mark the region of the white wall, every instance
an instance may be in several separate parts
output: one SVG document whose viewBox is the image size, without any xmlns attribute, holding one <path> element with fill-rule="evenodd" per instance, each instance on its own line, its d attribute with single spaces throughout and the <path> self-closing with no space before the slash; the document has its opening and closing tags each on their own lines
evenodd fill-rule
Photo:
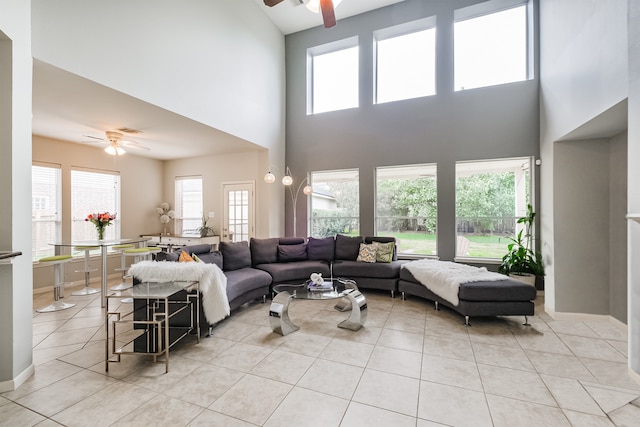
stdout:
<svg viewBox="0 0 640 427">
<path fill-rule="evenodd" d="M 31 80 L 32 72 L 30 22 L 30 2 L 22 0 L 0 0 L 0 78 L 0 183 L 0 250 L 14 250 L 29 254 L 31 250 L 31 147 L 29 143 L 31 136 Z M 32 280 L 31 260 L 29 256 L 20 256 L 10 265 L 0 265 L 0 392 L 15 389 L 33 373 L 32 352 Z"/>
<path fill-rule="evenodd" d="M 35 58 L 140 99 L 218 129 L 266 148 L 257 169 L 264 175 L 269 163 L 284 166 L 285 97 L 284 37 L 253 0 L 192 0 L 185 2 L 166 0 L 110 0 L 33 0 L 33 50 Z M 282 234 L 284 194 L 268 189 L 264 197 L 263 216 L 268 224 L 269 234 Z"/>
<path fill-rule="evenodd" d="M 624 100 L 628 95 L 626 0 L 599 1 L 595 0 L 540 0 L 540 149 L 542 164 L 540 169 L 541 179 L 541 232 L 542 250 L 546 266 L 545 293 L 545 306 L 553 311 L 565 311 L 556 299 L 558 292 L 555 286 L 568 286 L 556 282 L 556 265 L 558 265 L 556 246 L 556 230 L 560 230 L 573 220 L 573 214 L 566 210 L 561 216 L 554 203 L 561 198 L 556 194 L 557 184 L 561 181 L 553 174 L 565 166 L 555 164 L 555 143 L 569 133 Z M 560 291 L 565 295 L 571 295 L 584 301 L 589 298 L 579 287 L 570 286 Z M 580 256 L 562 262 L 580 262 Z M 609 209 L 604 204 L 601 209 Z"/>
</svg>

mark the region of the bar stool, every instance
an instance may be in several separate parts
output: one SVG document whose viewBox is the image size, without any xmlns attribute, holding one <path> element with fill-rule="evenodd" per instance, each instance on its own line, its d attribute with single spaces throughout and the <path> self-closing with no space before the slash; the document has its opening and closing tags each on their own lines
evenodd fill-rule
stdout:
<svg viewBox="0 0 640 427">
<path fill-rule="evenodd" d="M 119 291 L 127 289 L 133 286 L 133 285 L 126 282 L 126 274 L 128 270 L 126 266 L 126 256 L 125 251 L 136 247 L 132 244 L 123 244 L 121 245 L 116 245 L 112 247 L 115 250 L 119 251 L 121 256 L 121 264 L 120 268 L 116 268 L 115 271 L 121 271 L 121 283 L 117 285 L 109 288 L 110 290 Z"/>
<path fill-rule="evenodd" d="M 100 292 L 100 291 L 89 286 L 90 280 L 90 272 L 94 272 L 98 270 L 94 268 L 92 269 L 90 265 L 90 251 L 95 250 L 101 249 L 97 246 L 78 246 L 73 249 L 85 252 L 84 259 L 84 268 L 81 270 L 75 270 L 75 272 L 83 272 L 85 275 L 85 286 L 83 289 L 73 292 L 72 295 L 77 296 L 81 296 L 94 294 Z"/>
<path fill-rule="evenodd" d="M 56 256 L 44 257 L 39 260 L 39 263 L 45 263 L 54 266 L 54 302 L 47 306 L 36 310 L 36 312 L 42 313 L 51 312 L 67 309 L 76 305 L 74 304 L 61 302 L 60 299 L 64 297 L 64 264 L 69 262 L 73 259 L 71 255 L 58 255 Z"/>
</svg>

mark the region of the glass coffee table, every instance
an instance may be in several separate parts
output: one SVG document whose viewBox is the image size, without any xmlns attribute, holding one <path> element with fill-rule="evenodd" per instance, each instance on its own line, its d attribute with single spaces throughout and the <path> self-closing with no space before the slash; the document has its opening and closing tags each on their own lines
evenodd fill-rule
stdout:
<svg viewBox="0 0 640 427">
<path fill-rule="evenodd" d="M 356 331 L 363 327 L 367 316 L 367 305 L 365 296 L 358 290 L 356 282 L 349 279 L 335 278 L 328 281 L 331 285 L 331 289 L 321 290 L 310 290 L 307 281 L 301 284 L 283 284 L 274 286 L 273 291 L 277 294 L 273 299 L 269 310 L 270 326 L 274 332 L 284 336 L 299 329 L 299 327 L 292 323 L 288 314 L 288 307 L 292 299 L 322 300 L 340 299 L 334 307 L 337 311 L 351 311 L 349 318 L 339 323 L 337 327 Z"/>
</svg>

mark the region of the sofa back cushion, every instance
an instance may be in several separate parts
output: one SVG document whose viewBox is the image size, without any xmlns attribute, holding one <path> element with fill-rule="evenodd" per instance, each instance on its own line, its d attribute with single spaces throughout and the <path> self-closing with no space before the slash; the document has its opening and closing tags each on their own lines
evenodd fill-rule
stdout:
<svg viewBox="0 0 640 427">
<path fill-rule="evenodd" d="M 335 260 L 350 260 L 355 261 L 357 258 L 359 253 L 360 245 L 363 241 L 362 236 L 353 237 L 337 234 L 335 240 Z"/>
<path fill-rule="evenodd" d="M 307 260 L 307 244 L 298 244 L 296 245 L 278 245 L 278 260 L 281 262 L 285 262 L 302 261 Z"/>
<path fill-rule="evenodd" d="M 304 238 L 296 237 L 287 237 L 285 238 L 279 238 L 279 244 L 282 245 L 296 245 L 305 243 L 305 239 Z"/>
<path fill-rule="evenodd" d="M 307 256 L 309 260 L 317 260 L 329 262 L 334 260 L 335 237 L 328 237 L 319 239 L 317 238 L 309 237 L 307 244 Z"/>
<path fill-rule="evenodd" d="M 222 254 L 223 262 L 223 270 L 228 271 L 236 270 L 247 267 L 251 267 L 251 254 L 247 240 L 239 242 L 220 242 L 220 250 Z"/>
<path fill-rule="evenodd" d="M 254 265 L 273 263 L 278 262 L 278 250 L 279 238 L 267 238 L 265 239 L 251 238 L 250 243 L 250 248 L 252 263 Z"/>
</svg>

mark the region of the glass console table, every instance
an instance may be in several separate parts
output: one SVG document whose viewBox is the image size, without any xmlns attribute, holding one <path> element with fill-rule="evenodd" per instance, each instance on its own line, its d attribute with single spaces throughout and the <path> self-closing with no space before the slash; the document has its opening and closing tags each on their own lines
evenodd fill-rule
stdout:
<svg viewBox="0 0 640 427">
<path fill-rule="evenodd" d="M 199 282 L 187 281 L 177 282 L 144 282 L 122 291 L 109 294 L 106 298 L 105 330 L 106 334 L 105 349 L 105 371 L 109 371 L 109 363 L 120 362 L 121 354 L 153 355 L 153 362 L 159 362 L 158 357 L 165 356 L 160 362 L 165 362 L 165 372 L 169 371 L 169 349 L 186 336 L 193 332 L 196 336 L 199 344 Z M 142 307 L 137 309 L 129 304 L 121 305 L 113 311 L 109 311 L 109 300 L 130 298 L 147 301 Z M 169 321 L 173 316 L 185 310 L 189 310 L 191 322 L 190 326 L 171 326 Z M 181 300 L 169 299 L 182 290 L 196 290 L 195 294 L 187 292 L 185 299 Z M 135 337 L 124 343 L 118 344 L 117 337 L 133 331 Z M 119 311 L 123 307 L 128 308 L 127 312 Z"/>
<path fill-rule="evenodd" d="M 296 285 L 281 284 L 273 286 L 273 291 L 277 294 L 272 301 L 269 312 L 271 328 L 274 332 L 284 336 L 299 329 L 299 327 L 293 324 L 290 319 L 288 313 L 289 302 L 293 299 L 320 300 L 340 299 L 334 308 L 339 311 L 351 311 L 349 318 L 339 323 L 337 327 L 357 331 L 364 325 L 367 315 L 367 305 L 365 296 L 358 289 L 355 281 L 349 279 L 335 278 L 330 280 L 331 288 L 326 290 L 309 290 L 307 282 Z"/>
</svg>

